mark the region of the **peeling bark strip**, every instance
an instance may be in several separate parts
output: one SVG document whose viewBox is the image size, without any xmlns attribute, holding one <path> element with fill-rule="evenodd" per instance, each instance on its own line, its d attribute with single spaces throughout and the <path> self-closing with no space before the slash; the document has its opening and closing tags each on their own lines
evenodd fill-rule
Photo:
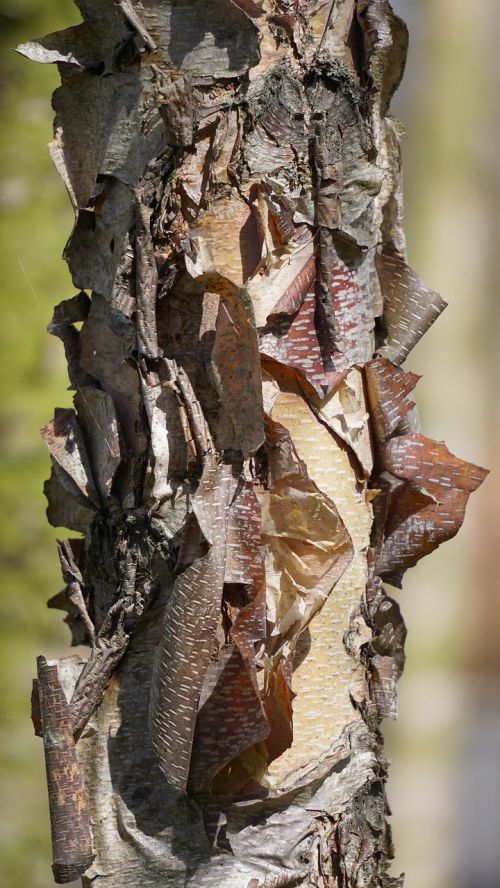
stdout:
<svg viewBox="0 0 500 888">
<path fill-rule="evenodd" d="M 399 127 L 388 108 L 404 71 L 408 34 L 386 0 L 77 0 L 83 23 L 18 47 L 28 59 L 58 63 L 62 83 L 54 95 L 55 125 L 50 151 L 70 195 L 76 219 L 65 253 L 77 294 L 57 305 L 48 330 L 64 342 L 75 409 L 58 410 L 42 432 L 53 464 L 46 490 L 50 523 L 78 532 L 82 537 L 57 542 L 64 587 L 48 604 L 65 611 L 73 642 L 90 646 L 87 662 L 74 657 L 48 667 L 42 657 L 33 693 L 33 723 L 46 751 L 56 879 L 82 877 L 86 888 L 293 888 L 399 888 L 403 880 L 387 876 L 392 850 L 385 795 L 386 767 L 379 724 L 397 716 L 397 681 L 404 667 L 405 626 L 398 606 L 383 588 L 383 580 L 399 586 L 406 570 L 459 530 L 468 498 L 486 474 L 421 434 L 412 393 L 419 378 L 399 366 L 446 305 L 406 264 Z"/>
<path fill-rule="evenodd" d="M 38 676 L 37 687 L 41 727 L 45 754 L 52 835 L 54 880 L 58 883 L 72 882 L 84 873 L 91 864 L 93 858 L 89 819 L 81 771 L 74 744 L 70 710 L 58 677 L 57 666 L 48 664 L 42 655 L 38 660 Z"/>
</svg>

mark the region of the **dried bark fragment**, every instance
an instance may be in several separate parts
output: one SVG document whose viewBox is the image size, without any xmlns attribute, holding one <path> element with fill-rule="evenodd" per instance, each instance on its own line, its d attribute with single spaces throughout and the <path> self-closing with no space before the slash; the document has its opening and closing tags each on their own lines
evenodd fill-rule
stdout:
<svg viewBox="0 0 500 888">
<path fill-rule="evenodd" d="M 104 390 L 113 400 L 126 446 L 130 454 L 140 454 L 145 448 L 145 434 L 142 428 L 140 385 L 138 373 L 130 359 L 135 339 L 134 328 L 127 317 L 110 308 L 103 299 L 95 294 L 92 300 L 91 310 L 80 331 L 81 367 L 97 379 Z"/>
<path fill-rule="evenodd" d="M 126 25 L 111 4 L 103 4 L 101 8 L 99 18 L 95 21 L 87 21 L 61 32 L 56 32 L 20 45 L 16 51 L 34 61 L 44 63 L 61 63 L 74 66 L 78 69 L 88 69 L 97 73 L 108 73 L 115 68 L 118 58 L 118 52 L 129 35 Z"/>
<path fill-rule="evenodd" d="M 485 478 L 485 471 L 452 455 L 443 443 L 433 441 L 421 435 L 404 435 L 389 442 L 385 451 L 385 466 L 393 474 L 423 488 L 431 495 L 439 497 L 443 489 L 460 489 L 468 493 L 473 492 Z"/>
<path fill-rule="evenodd" d="M 49 450 L 55 466 L 71 480 L 83 496 L 96 506 L 98 499 L 97 492 L 82 432 L 75 412 L 70 409 L 56 408 L 54 420 L 41 430 L 42 436 Z"/>
<path fill-rule="evenodd" d="M 86 871 L 92 862 L 93 856 L 89 820 L 81 771 L 74 744 L 70 710 L 58 678 L 57 666 L 48 664 L 43 656 L 37 659 L 38 669 L 37 689 L 40 703 L 41 727 L 45 753 L 52 835 L 54 880 L 58 883 L 72 882 Z"/>
<path fill-rule="evenodd" d="M 339 383 L 334 392 L 316 408 L 318 416 L 328 427 L 333 432 L 349 446 L 359 463 L 364 477 L 370 478 L 373 468 L 373 455 L 368 412 L 364 393 L 363 376 L 359 368 L 353 367 Z"/>
<path fill-rule="evenodd" d="M 136 194 L 135 208 L 136 214 L 136 320 L 138 343 L 138 356 L 146 356 L 153 359 L 159 357 L 156 326 L 156 314 L 155 307 L 158 276 L 150 227 L 152 211 L 142 203 L 140 194 Z"/>
<path fill-rule="evenodd" d="M 296 769 L 308 771 L 328 753 L 332 738 L 343 720 L 355 723 L 357 718 L 351 699 L 351 687 L 361 679 L 361 672 L 344 647 L 343 632 L 331 631 L 349 619 L 351 610 L 362 594 L 366 583 L 366 549 L 369 543 L 371 511 L 363 490 L 359 486 L 345 449 L 337 443 L 329 431 L 318 423 L 313 413 L 299 395 L 281 393 L 272 409 L 272 418 L 287 428 L 299 456 L 304 462 L 311 479 L 328 498 L 334 502 L 344 525 L 352 541 L 354 556 L 319 612 L 309 625 L 309 632 L 302 635 L 298 643 L 293 688 L 297 696 L 294 701 L 294 745 L 270 768 L 281 780 Z"/>
<path fill-rule="evenodd" d="M 78 206 L 84 210 L 95 194 L 98 175 L 113 176 L 127 185 L 134 187 L 151 159 L 160 149 L 164 133 L 164 127 L 158 109 L 151 105 L 153 90 L 151 75 L 136 65 L 108 77 L 97 77 L 85 70 L 76 78 L 68 77 L 54 94 L 53 102 L 56 113 L 56 141 L 61 144 L 68 178 Z M 88 138 L 82 143 L 81 132 L 86 132 Z"/>
<path fill-rule="evenodd" d="M 261 382 L 257 340 L 251 304 L 245 293 L 226 286 L 220 289 L 220 298 L 215 327 L 215 337 L 211 358 L 215 386 L 222 406 L 225 410 L 232 430 L 219 438 L 221 450 L 231 447 L 241 451 L 245 458 L 257 451 L 264 439 Z M 209 278 L 205 284 L 211 286 Z"/>
<path fill-rule="evenodd" d="M 260 338 L 260 349 L 262 354 L 285 366 L 299 373 L 317 392 L 320 398 L 331 389 L 331 383 L 337 380 L 325 366 L 322 349 L 318 337 L 314 321 L 316 309 L 314 293 L 310 293 L 306 298 L 301 308 L 291 322 L 287 321 L 278 325 L 274 324 L 276 332 L 263 331 Z"/>
<path fill-rule="evenodd" d="M 273 633 L 276 637 L 269 645 L 275 653 L 286 643 L 296 639 L 323 605 L 331 591 L 348 566 L 352 556 L 352 542 L 334 503 L 308 476 L 306 467 L 297 454 L 293 442 L 286 428 L 275 422 L 271 422 L 268 433 L 272 451 L 270 455 L 270 490 L 261 496 L 262 514 L 262 537 L 267 549 L 268 618 L 274 624 Z"/>
<path fill-rule="evenodd" d="M 387 717 L 397 719 L 398 712 L 397 683 L 402 674 L 405 663 L 404 647 L 406 638 L 406 629 L 399 605 L 388 595 L 382 585 L 381 579 L 375 574 L 374 553 L 370 550 L 369 555 L 370 570 L 364 607 L 366 617 L 372 631 L 372 637 L 369 642 L 369 669 L 370 699 L 367 709 L 369 719 L 374 711 L 377 722 Z"/>
<path fill-rule="evenodd" d="M 93 644 L 95 639 L 95 628 L 89 615 L 88 608 L 88 598 L 85 594 L 82 574 L 79 564 L 84 558 L 80 540 L 69 540 L 65 541 L 58 541 L 58 551 L 61 568 L 66 587 L 63 593 L 48 602 L 48 607 L 60 607 L 68 612 L 69 617 L 67 621 L 70 625 L 76 624 L 82 634 L 80 638 L 74 634 L 74 643 L 89 641 Z"/>
<path fill-rule="evenodd" d="M 201 705 L 197 719 L 189 781 L 190 792 L 196 793 L 208 786 L 216 793 L 238 795 L 245 789 L 252 788 L 252 780 L 266 769 L 267 759 L 263 753 L 258 757 L 257 752 L 240 755 L 266 739 L 270 732 L 270 728 L 255 679 L 237 647 L 232 646 L 225 652 L 227 660 L 220 658 L 224 666 L 206 702 Z M 224 766 L 230 762 L 231 766 L 224 772 Z"/>
<path fill-rule="evenodd" d="M 409 39 L 406 25 L 393 11 L 388 0 L 357 0 L 357 17 L 362 29 L 365 45 L 365 66 L 378 95 L 381 116 L 385 115 L 388 110 L 390 102 L 402 79 L 405 67 Z"/>
<path fill-rule="evenodd" d="M 89 458 L 97 489 L 102 501 L 106 502 L 110 495 L 113 479 L 121 460 L 120 437 L 120 430 L 112 398 L 105 392 L 93 386 L 80 386 L 75 397 L 75 405 L 78 417 L 83 426 Z"/>
<path fill-rule="evenodd" d="M 119 268 L 123 261 L 124 252 L 128 246 L 128 232 L 132 228 L 134 217 L 133 195 L 129 186 L 112 176 L 102 176 L 95 187 L 91 207 L 79 210 L 73 231 L 64 252 L 75 286 L 98 293 L 111 302 L 113 295 L 113 289 Z M 132 294 L 135 297 L 135 288 Z"/>
<path fill-rule="evenodd" d="M 388 581 L 399 587 L 405 570 L 457 533 L 463 521 L 466 506 L 470 493 L 477 489 L 487 475 L 485 470 L 458 459 L 451 454 L 444 445 L 418 435 L 405 435 L 392 439 L 387 446 L 384 459 L 387 469 L 397 478 L 405 479 L 403 483 L 395 483 L 387 496 L 387 514 L 383 542 L 377 563 L 377 571 Z"/>
<path fill-rule="evenodd" d="M 385 358 L 377 358 L 365 364 L 365 374 L 367 390 L 371 413 L 373 431 L 379 445 L 383 445 L 399 428 L 407 415 L 414 407 L 414 403 L 409 397 L 420 377 L 412 373 L 406 373 Z"/>
<path fill-rule="evenodd" d="M 403 363 L 409 353 L 446 307 L 445 301 L 436 293 L 428 289 L 421 280 L 407 265 L 403 257 L 393 251 L 383 250 L 377 257 L 377 268 L 384 300 L 383 322 L 386 342 L 378 348 L 378 352 L 397 364 Z"/>
<path fill-rule="evenodd" d="M 77 487 L 66 474 L 57 470 L 57 464 L 53 462 L 50 478 L 44 483 L 44 493 L 48 501 L 47 512 L 47 517 L 50 524 L 55 527 L 64 527 L 79 533 L 87 534 L 95 514 L 95 510 L 89 500 L 79 494 Z"/>
<path fill-rule="evenodd" d="M 151 727 L 153 744 L 163 771 L 172 785 L 182 790 L 187 786 L 192 743 L 201 688 L 210 657 L 220 610 L 225 569 L 226 525 L 226 512 L 235 488 L 232 467 L 216 462 L 214 457 L 206 456 L 202 477 L 192 504 L 194 520 L 188 523 L 186 532 L 196 540 L 198 551 L 194 561 L 182 571 L 173 588 L 165 616 L 164 629 L 155 662 L 151 703 Z M 193 547 L 193 540 L 185 540 L 185 546 Z M 208 547 L 208 552 L 204 555 L 204 547 Z"/>
<path fill-rule="evenodd" d="M 129 638 L 120 627 L 111 639 L 99 638 L 90 657 L 80 675 L 71 700 L 71 726 L 73 734 L 78 737 L 87 724 L 93 712 L 100 703 L 111 679 L 128 646 Z"/>
<path fill-rule="evenodd" d="M 280 297 L 267 318 L 268 322 L 272 324 L 280 315 L 294 315 L 300 308 L 307 294 L 313 286 L 316 278 L 316 264 L 313 256 L 306 258 L 304 263 L 297 275 Z"/>
<path fill-rule="evenodd" d="M 246 289 L 252 301 L 257 327 L 264 327 L 268 319 L 270 323 L 283 315 L 293 315 L 301 306 L 307 293 L 311 291 L 315 279 L 316 265 L 313 252 L 313 241 L 308 233 L 305 240 L 299 239 L 294 245 L 290 244 L 287 252 L 277 263 L 270 263 L 263 271 L 252 276 L 246 284 Z"/>
<path fill-rule="evenodd" d="M 227 529 L 227 511 L 236 489 L 236 479 L 233 467 L 218 460 L 212 450 L 211 438 L 189 383 L 180 375 L 179 384 L 203 464 L 201 479 L 191 503 L 192 513 L 186 525 L 179 560 L 180 573 L 173 587 L 166 611 L 162 636 L 155 661 L 150 716 L 152 741 L 163 771 L 172 785 L 182 790 L 187 787 L 198 705 L 204 679 L 213 650 L 222 597 L 226 563 Z"/>
<path fill-rule="evenodd" d="M 65 300 L 56 306 L 52 319 L 47 328 L 49 333 L 60 338 L 63 343 L 68 367 L 68 374 L 72 389 L 92 383 L 92 379 L 82 370 L 80 362 L 80 345 L 79 332 L 74 324 L 83 321 L 88 315 L 90 308 L 90 300 L 84 292 L 80 292 L 70 299 Z"/>
</svg>

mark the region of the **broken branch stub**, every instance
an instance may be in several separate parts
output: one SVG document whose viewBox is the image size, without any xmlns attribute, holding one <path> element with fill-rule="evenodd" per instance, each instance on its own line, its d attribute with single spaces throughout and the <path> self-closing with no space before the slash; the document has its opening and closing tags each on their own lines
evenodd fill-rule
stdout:
<svg viewBox="0 0 500 888">
<path fill-rule="evenodd" d="M 486 474 L 420 434 L 411 394 L 419 378 L 400 366 L 445 305 L 405 263 L 398 124 L 387 110 L 404 68 L 408 32 L 386 0 L 215 0 L 124 0 L 118 3 L 79 0 L 82 24 L 18 47 L 32 61 L 58 63 L 62 83 L 54 95 L 55 123 L 51 154 L 71 197 L 77 220 L 64 254 L 78 294 L 58 304 L 49 328 L 64 344 L 75 409 L 58 410 L 43 432 L 53 467 L 46 489 L 50 522 L 83 535 L 57 543 L 65 588 L 49 602 L 66 612 L 74 643 L 89 644 L 89 659 L 69 658 L 49 667 L 41 659 L 32 717 L 46 749 L 56 874 L 61 878 L 83 874 L 83 886 L 98 888 L 261 888 L 341 884 L 347 888 L 401 885 L 387 874 L 392 852 L 385 802 L 386 767 L 378 723 L 397 714 L 396 684 L 404 665 L 405 626 L 398 606 L 384 591 L 383 580 L 399 585 L 405 570 L 459 529 L 468 497 Z"/>
</svg>

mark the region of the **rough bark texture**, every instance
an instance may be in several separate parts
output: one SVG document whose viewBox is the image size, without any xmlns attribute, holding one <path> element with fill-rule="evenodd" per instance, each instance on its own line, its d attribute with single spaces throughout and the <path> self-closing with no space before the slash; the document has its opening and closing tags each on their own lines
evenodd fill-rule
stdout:
<svg viewBox="0 0 500 888">
<path fill-rule="evenodd" d="M 419 378 L 399 367 L 445 305 L 406 264 L 401 195 L 400 128 L 388 109 L 403 72 L 408 34 L 386 0 L 78 0 L 84 23 L 19 47 L 31 60 L 58 63 L 63 85 L 54 93 L 55 137 L 49 148 L 75 208 L 75 226 L 65 252 L 78 294 L 57 306 L 49 329 L 64 341 L 76 410 L 59 410 L 43 431 L 53 465 L 47 491 L 49 521 L 84 535 L 58 544 L 65 589 L 50 603 L 67 611 L 74 642 L 90 644 L 89 660 L 71 658 L 39 669 L 40 716 L 34 715 L 47 751 L 56 876 L 61 882 L 81 873 L 85 887 L 116 888 L 322 886 L 326 888 L 394 888 L 403 882 L 386 875 L 391 858 L 380 720 L 397 714 L 396 683 L 404 664 L 405 623 L 381 581 L 399 586 L 405 570 L 459 530 L 467 499 L 486 474 L 420 434 L 411 393 Z M 51 746 L 54 713 L 56 701 L 62 744 Z"/>
</svg>

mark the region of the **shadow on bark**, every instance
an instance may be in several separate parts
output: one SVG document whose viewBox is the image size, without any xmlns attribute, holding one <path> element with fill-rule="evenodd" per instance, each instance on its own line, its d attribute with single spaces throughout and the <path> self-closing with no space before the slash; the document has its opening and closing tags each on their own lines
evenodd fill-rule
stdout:
<svg viewBox="0 0 500 888">
<path fill-rule="evenodd" d="M 116 803 L 118 824 L 123 840 L 135 846 L 153 870 L 158 870 L 158 876 L 168 876 L 168 859 L 178 858 L 181 869 L 185 869 L 185 885 L 193 884 L 192 880 L 200 864 L 210 858 L 208 843 L 205 837 L 201 816 L 195 804 L 169 785 L 160 769 L 151 744 L 148 725 L 149 690 L 153 667 L 153 661 L 162 621 L 156 608 L 134 636 L 119 674 L 120 688 L 118 703 L 121 716 L 121 724 L 115 737 L 108 737 L 108 751 L 112 784 Z M 169 854 L 162 855 L 162 845 L 169 849 Z"/>
</svg>

